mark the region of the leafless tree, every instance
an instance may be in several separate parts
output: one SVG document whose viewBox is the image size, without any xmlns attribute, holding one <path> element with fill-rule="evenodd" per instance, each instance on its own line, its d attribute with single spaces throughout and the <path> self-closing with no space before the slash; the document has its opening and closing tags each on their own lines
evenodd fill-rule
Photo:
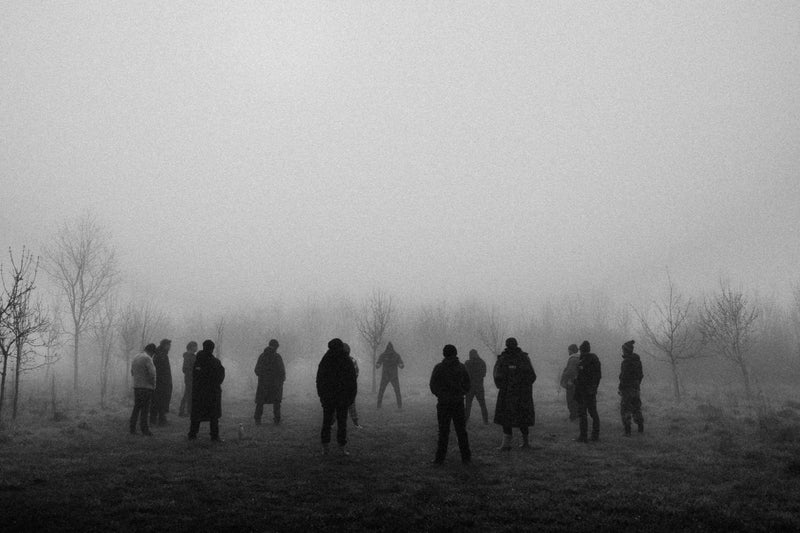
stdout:
<svg viewBox="0 0 800 533">
<path fill-rule="evenodd" d="M 455 318 L 446 301 L 441 301 L 435 304 L 423 305 L 420 309 L 420 313 L 418 316 L 417 331 L 421 340 L 423 341 L 425 349 L 431 349 L 435 360 L 441 355 L 441 347 L 448 342 L 450 338 L 455 325 Z"/>
<path fill-rule="evenodd" d="M 221 360 L 223 355 L 222 348 L 224 336 L 226 321 L 224 316 L 221 316 L 216 323 L 216 357 Z"/>
<path fill-rule="evenodd" d="M 93 314 L 104 299 L 118 283 L 119 277 L 116 253 L 112 245 L 110 234 L 101 227 L 92 215 L 85 213 L 77 218 L 66 222 L 58 232 L 52 244 L 46 253 L 47 260 L 45 269 L 57 285 L 66 301 L 72 322 L 71 334 L 73 342 L 73 389 L 77 394 L 79 386 L 79 354 L 81 337 L 88 327 Z"/>
<path fill-rule="evenodd" d="M 113 292 L 107 296 L 98 307 L 90 324 L 90 332 L 97 346 L 100 363 L 100 407 L 105 409 L 108 390 L 110 360 L 118 342 L 120 314 Z"/>
<path fill-rule="evenodd" d="M 691 299 L 684 298 L 675 287 L 671 277 L 667 273 L 667 291 L 662 300 L 651 302 L 652 312 L 636 310 L 646 347 L 641 350 L 658 361 L 668 364 L 672 375 L 674 400 L 681 401 L 681 390 L 679 366 L 684 361 L 703 357 L 702 344 L 702 337 L 697 330 L 695 305 Z"/>
<path fill-rule="evenodd" d="M 750 374 L 748 360 L 750 353 L 750 347 L 755 331 L 756 321 L 759 315 L 758 309 L 750 303 L 741 290 L 732 288 L 728 281 L 722 280 L 720 284 L 720 291 L 705 301 L 700 320 L 701 332 L 704 340 L 718 355 L 734 364 L 740 371 L 747 396 L 749 400 L 753 399 L 750 381 Z"/>
<path fill-rule="evenodd" d="M 394 311 L 394 307 L 390 296 L 379 290 L 374 290 L 370 297 L 365 300 L 358 318 L 357 327 L 360 335 L 371 353 L 372 381 L 372 392 L 376 391 L 376 365 L 378 350 L 390 325 Z"/>
<path fill-rule="evenodd" d="M 492 307 L 492 309 L 486 313 L 483 324 L 479 326 L 477 333 L 479 338 L 485 347 L 490 350 L 492 354 L 496 356 L 500 354 L 503 348 L 504 342 L 505 326 L 495 307 Z"/>
<path fill-rule="evenodd" d="M 155 335 L 167 328 L 168 320 L 164 312 L 158 309 L 149 301 L 138 303 L 130 302 L 126 305 L 118 309 L 118 319 L 116 325 L 116 337 L 120 344 L 120 356 L 125 362 L 125 389 L 130 391 L 130 364 L 133 356 L 142 350 L 149 343 L 155 341 Z"/>
</svg>

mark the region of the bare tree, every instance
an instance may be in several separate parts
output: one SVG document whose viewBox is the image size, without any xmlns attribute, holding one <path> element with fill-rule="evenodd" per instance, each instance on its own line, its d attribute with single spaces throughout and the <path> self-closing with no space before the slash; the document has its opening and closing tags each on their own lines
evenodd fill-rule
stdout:
<svg viewBox="0 0 800 533">
<path fill-rule="evenodd" d="M 376 369 L 377 353 L 390 324 L 394 310 L 392 299 L 382 291 L 374 290 L 371 296 L 365 300 L 358 318 L 357 328 L 361 337 L 371 352 L 372 371 L 372 392 L 376 392 Z"/>
<path fill-rule="evenodd" d="M 118 326 L 120 315 L 116 301 L 113 294 L 109 294 L 101 303 L 93 317 L 90 326 L 90 330 L 97 347 L 100 363 L 100 406 L 104 409 L 108 392 L 109 370 L 112 353 L 117 345 L 119 332 Z"/>
<path fill-rule="evenodd" d="M 119 275 L 116 253 L 111 243 L 110 234 L 103 229 L 90 214 L 86 213 L 77 218 L 66 222 L 58 232 L 53 243 L 46 253 L 47 259 L 46 270 L 57 285 L 66 301 L 72 322 L 73 358 L 73 389 L 77 394 L 79 385 L 79 354 L 81 337 L 89 325 L 91 318 L 103 300 L 118 283 Z"/>
<path fill-rule="evenodd" d="M 748 400 L 752 400 L 748 360 L 750 352 L 750 345 L 755 332 L 756 321 L 759 315 L 758 309 L 750 303 L 741 290 L 733 289 L 728 281 L 722 280 L 720 284 L 720 292 L 705 301 L 700 321 L 701 332 L 704 340 L 718 355 L 734 364 L 740 371 Z"/>
<path fill-rule="evenodd" d="M 221 316 L 216 323 L 216 357 L 221 360 L 222 358 L 222 347 L 223 341 L 226 322 L 225 317 Z"/>
<path fill-rule="evenodd" d="M 662 301 L 652 301 L 652 313 L 635 310 L 647 345 L 653 349 L 643 348 L 644 352 L 659 361 L 669 365 L 672 376 L 674 397 L 676 401 L 681 401 L 681 390 L 679 366 L 683 361 L 702 357 L 702 337 L 696 329 L 696 314 L 693 301 L 685 298 L 677 291 L 671 278 L 667 273 L 667 291 Z"/>
<path fill-rule="evenodd" d="M 441 347 L 448 342 L 450 338 L 455 325 L 455 319 L 446 301 L 441 301 L 435 304 L 422 306 L 418 316 L 417 331 L 419 336 L 424 343 L 425 349 L 432 349 L 432 355 L 436 358 L 441 356 Z"/>
<path fill-rule="evenodd" d="M 503 348 L 504 342 L 505 327 L 495 307 L 492 308 L 486 315 L 483 324 L 478 329 L 477 333 L 479 338 L 485 347 L 490 350 L 493 355 L 498 356 L 501 352 Z"/>
</svg>

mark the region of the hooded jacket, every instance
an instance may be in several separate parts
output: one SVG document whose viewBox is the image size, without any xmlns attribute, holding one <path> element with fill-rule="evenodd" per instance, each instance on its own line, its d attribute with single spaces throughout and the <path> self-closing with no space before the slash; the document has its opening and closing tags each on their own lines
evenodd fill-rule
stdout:
<svg viewBox="0 0 800 533">
<path fill-rule="evenodd" d="M 470 377 L 464 365 L 459 360 L 456 355 L 446 357 L 434 367 L 429 384 L 431 392 L 437 397 L 439 404 L 457 404 L 463 401 L 465 395 L 470 389 Z"/>
<path fill-rule="evenodd" d="M 623 353 L 622 358 L 621 369 L 619 377 L 619 391 L 639 391 L 641 382 L 643 378 L 643 371 L 640 356 L 632 352 L 630 353 Z"/>
</svg>

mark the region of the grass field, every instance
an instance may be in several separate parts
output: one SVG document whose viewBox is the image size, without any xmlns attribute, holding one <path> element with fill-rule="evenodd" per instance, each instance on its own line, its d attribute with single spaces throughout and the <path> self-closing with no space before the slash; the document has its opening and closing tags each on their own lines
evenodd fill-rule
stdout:
<svg viewBox="0 0 800 533">
<path fill-rule="evenodd" d="M 127 434 L 129 407 L 69 412 L 67 419 L 57 422 L 30 414 L 0 433 L 0 531 L 10 531 L 458 531 L 703 531 L 799 531 L 800 523 L 800 405 L 790 402 L 759 416 L 695 401 L 677 408 L 666 402 L 646 405 L 646 434 L 623 438 L 615 398 L 605 398 L 599 406 L 603 424 L 600 444 L 572 443 L 578 428 L 565 420 L 562 402 L 537 400 L 537 424 L 532 432 L 534 449 L 497 452 L 501 431 L 495 424 L 485 426 L 473 417 L 469 427 L 474 463 L 467 467 L 460 463 L 454 434 L 445 466 L 431 466 L 436 440 L 435 401 L 427 395 L 410 396 L 400 412 L 388 394 L 380 412 L 364 393 L 358 401 L 364 430 L 349 429 L 351 456 L 322 455 L 318 437 L 321 408 L 311 397 L 286 397 L 283 425 L 253 427 L 249 400 L 228 400 L 223 404 L 222 443 L 210 443 L 206 423 L 197 441 L 186 441 L 187 420 L 174 417 L 151 438 Z M 238 424 L 244 424 L 244 438 L 238 438 Z"/>
</svg>

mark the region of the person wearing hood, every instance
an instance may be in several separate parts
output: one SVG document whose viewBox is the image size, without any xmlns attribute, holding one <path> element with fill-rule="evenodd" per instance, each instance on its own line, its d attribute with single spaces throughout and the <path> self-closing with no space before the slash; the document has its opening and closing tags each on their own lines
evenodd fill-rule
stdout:
<svg viewBox="0 0 800 533">
<path fill-rule="evenodd" d="M 205 340 L 202 344 L 203 349 L 197 353 L 193 370 L 193 377 L 190 430 L 188 436 L 189 440 L 196 439 L 201 421 L 208 421 L 210 425 L 210 436 L 212 441 L 221 441 L 219 434 L 219 419 L 221 415 L 221 385 L 225 377 L 225 370 L 220 361 L 212 354 L 216 344 L 210 340 Z"/>
<path fill-rule="evenodd" d="M 151 408 L 150 421 L 151 425 L 165 426 L 167 423 L 166 415 L 169 411 L 169 407 L 173 390 L 171 367 L 168 355 L 171 347 L 171 339 L 162 339 L 153 357 L 153 362 L 156 369 L 156 381 Z"/>
<path fill-rule="evenodd" d="M 323 410 L 323 419 L 321 433 L 321 441 L 324 454 L 328 455 L 331 436 L 331 429 L 335 417 L 337 425 L 337 442 L 344 455 L 349 455 L 345 447 L 347 443 L 347 428 L 348 410 L 355 400 L 357 393 L 357 381 L 355 369 L 349 356 L 345 351 L 343 341 L 337 337 L 328 342 L 328 349 L 319 364 L 316 379 L 317 390 Z"/>
<path fill-rule="evenodd" d="M 276 339 L 271 339 L 267 346 L 258 358 L 254 371 L 258 378 L 258 382 L 255 400 L 254 420 L 256 425 L 260 425 L 263 412 L 264 404 L 273 404 L 273 422 L 276 426 L 281 422 L 281 407 L 283 387 L 286 378 L 285 367 L 281 356 L 277 351 L 279 344 Z"/>
<path fill-rule="evenodd" d="M 466 420 L 464 402 L 464 396 L 470 391 L 470 378 L 466 368 L 458 359 L 456 346 L 448 344 L 443 347 L 443 360 L 434 367 L 429 384 L 431 392 L 437 397 L 438 440 L 434 463 L 443 464 L 447 452 L 451 420 L 454 427 L 458 442 L 462 463 L 469 464 L 471 460 L 471 455 L 466 427 Z"/>
<path fill-rule="evenodd" d="M 622 344 L 622 358 L 618 392 L 621 398 L 620 403 L 620 410 L 625 436 L 631 436 L 631 417 L 637 425 L 638 432 L 642 434 L 644 427 L 644 421 L 641 409 L 640 386 L 643 376 L 643 371 L 640 356 L 634 352 L 634 339 Z"/>
<path fill-rule="evenodd" d="M 588 442 L 588 416 L 592 417 L 592 441 L 599 441 L 600 425 L 596 397 L 601 375 L 601 364 L 596 354 L 592 353 L 590 343 L 584 340 L 579 347 L 580 355 L 577 375 L 575 379 L 575 399 L 578 403 L 580 433 L 577 442 Z"/>
<path fill-rule="evenodd" d="M 485 399 L 484 380 L 487 370 L 486 364 L 475 349 L 471 349 L 469 353 L 469 358 L 463 363 L 469 375 L 470 381 L 470 389 L 466 396 L 466 419 L 469 420 L 473 399 L 476 399 L 480 407 L 484 424 L 488 424 L 488 411 Z"/>
<path fill-rule="evenodd" d="M 569 415 L 569 420 L 572 421 L 579 419 L 578 410 L 578 406 L 575 400 L 575 380 L 577 376 L 577 372 L 579 363 L 578 347 L 575 343 L 568 346 L 568 358 L 567 363 L 561 374 L 560 381 L 560 386 L 566 390 L 566 399 Z"/>
<path fill-rule="evenodd" d="M 527 353 L 520 349 L 516 339 L 512 337 L 506 340 L 504 351 L 499 355 L 494 367 L 493 374 L 494 381 L 498 391 L 494 422 L 503 427 L 503 438 L 500 451 L 511 451 L 512 427 L 519 427 L 523 440 L 520 448 L 529 448 L 529 427 L 535 424 L 535 414 L 532 393 L 532 386 L 537 377 Z"/>
<path fill-rule="evenodd" d="M 184 376 L 184 393 L 179 408 L 179 417 L 187 417 L 187 410 L 191 410 L 192 375 L 196 354 L 198 349 L 198 345 L 196 341 L 190 341 L 187 345 L 183 357 L 182 372 Z"/>
<path fill-rule="evenodd" d="M 384 352 L 379 357 L 376 363 L 376 368 L 382 368 L 382 374 L 377 399 L 377 408 L 380 409 L 382 405 L 382 399 L 387 386 L 390 382 L 395 392 L 398 410 L 402 408 L 402 400 L 399 386 L 398 369 L 404 369 L 404 364 L 400 355 L 395 351 L 391 342 L 389 342 Z"/>
</svg>

